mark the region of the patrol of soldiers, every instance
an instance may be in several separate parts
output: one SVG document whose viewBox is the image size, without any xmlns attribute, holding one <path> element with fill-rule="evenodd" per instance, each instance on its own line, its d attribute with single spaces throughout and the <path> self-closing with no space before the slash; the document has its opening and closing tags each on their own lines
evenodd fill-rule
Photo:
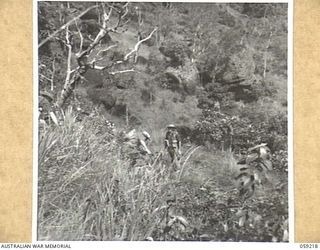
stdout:
<svg viewBox="0 0 320 250">
<path fill-rule="evenodd" d="M 244 200 L 252 196 L 254 192 L 256 184 L 261 184 L 261 177 L 265 175 L 268 179 L 268 172 L 272 170 L 271 155 L 270 149 L 268 148 L 266 143 L 262 143 L 262 144 L 249 148 L 245 157 L 241 162 L 241 159 L 238 163 L 240 167 L 240 173 L 235 178 L 238 184 L 239 192 L 240 195 Z M 166 128 L 164 139 L 164 149 L 170 158 L 171 163 L 174 171 L 178 171 L 181 153 L 182 146 L 181 137 L 175 124 L 169 124 Z M 144 159 L 144 164 L 146 159 L 142 156 L 153 156 L 152 152 L 149 148 L 149 144 L 151 141 L 151 135 L 146 131 L 138 132 L 134 129 L 125 135 L 125 140 L 130 147 L 136 149 L 135 154 L 130 154 L 133 156 L 132 165 L 133 167 L 137 162 L 137 158 Z M 224 130 L 226 141 L 221 142 L 222 144 L 226 143 L 225 147 L 232 147 L 232 142 L 233 130 L 230 122 L 223 120 L 225 131 Z M 223 146 L 221 150 L 225 150 Z M 234 116 L 232 120 L 236 119 Z"/>
<path fill-rule="evenodd" d="M 128 154 L 132 160 L 131 165 L 135 165 L 138 159 L 144 158 L 146 156 L 152 156 L 153 154 L 149 147 L 149 143 L 151 142 L 151 138 L 150 134 L 146 131 L 141 132 L 137 132 L 135 128 L 124 135 L 124 140 Z M 180 160 L 181 154 L 181 139 L 176 127 L 173 123 L 167 126 L 164 141 L 164 148 L 170 157 L 170 161 L 173 163 Z"/>
</svg>

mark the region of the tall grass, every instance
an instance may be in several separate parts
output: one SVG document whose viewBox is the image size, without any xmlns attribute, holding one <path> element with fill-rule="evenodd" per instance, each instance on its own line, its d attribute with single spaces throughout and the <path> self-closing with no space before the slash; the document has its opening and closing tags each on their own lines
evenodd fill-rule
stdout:
<svg viewBox="0 0 320 250">
<path fill-rule="evenodd" d="M 122 137 L 125 132 L 120 128 L 115 129 L 102 117 L 97 115 L 87 117 L 78 123 L 72 109 L 68 109 L 63 115 L 64 122 L 59 126 L 52 124 L 41 131 L 39 139 L 38 214 L 38 240 L 143 240 L 152 238 L 156 240 L 200 240 L 210 231 L 210 240 L 224 240 L 255 239 L 264 240 L 263 236 L 268 229 L 261 224 L 257 233 L 249 227 L 236 228 L 233 215 L 240 204 L 237 199 L 238 194 L 233 182 L 233 177 L 237 170 L 236 161 L 232 152 L 214 152 L 205 148 L 185 145 L 177 172 L 172 165 L 169 158 L 161 148 L 162 132 L 153 131 L 154 139 L 151 146 L 155 155 L 151 160 L 142 159 L 134 166 L 124 150 Z M 262 206 L 269 220 L 276 221 L 279 216 L 270 210 L 268 203 L 262 203 L 269 198 L 266 193 L 261 193 L 257 200 L 249 203 L 255 213 L 260 211 L 257 206 Z M 282 204 L 282 196 L 275 192 L 271 200 L 283 211 L 281 216 L 286 215 L 286 204 Z M 233 228 L 227 231 L 228 225 Z"/>
<path fill-rule="evenodd" d="M 167 209 L 166 199 L 170 190 L 169 168 L 164 167 L 163 161 L 157 161 L 134 168 L 130 166 L 130 161 L 120 157 L 121 147 L 117 140 L 118 134 L 107 129 L 103 118 L 87 119 L 82 122 L 76 122 L 71 110 L 65 114 L 64 123 L 59 127 L 50 127 L 41 133 L 39 147 L 39 185 L 38 240 L 143 240 L 151 236 L 155 228 L 163 222 Z"/>
</svg>

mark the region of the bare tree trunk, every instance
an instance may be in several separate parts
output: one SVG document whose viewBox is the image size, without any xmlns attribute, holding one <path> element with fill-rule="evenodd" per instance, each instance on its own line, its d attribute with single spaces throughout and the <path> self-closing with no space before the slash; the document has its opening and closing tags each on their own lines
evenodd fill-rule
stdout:
<svg viewBox="0 0 320 250">
<path fill-rule="evenodd" d="M 72 47 L 70 42 L 69 26 L 67 26 L 65 30 L 66 34 L 65 36 L 66 42 L 65 46 L 66 45 L 68 53 L 67 60 L 67 70 L 64 87 L 61 93 L 61 95 L 57 103 L 58 106 L 61 107 L 66 99 L 70 96 L 75 85 L 75 82 L 71 82 L 75 78 L 71 78 L 72 71 L 71 69 L 71 65 Z"/>
<path fill-rule="evenodd" d="M 93 6 L 70 21 L 65 24 L 50 36 L 51 38 L 61 30 L 64 29 L 66 30 L 66 45 L 68 49 L 68 63 L 67 74 L 64 86 L 59 99 L 56 104 L 61 108 L 65 102 L 72 93 L 74 88 L 78 82 L 82 79 L 84 74 L 88 71 L 89 68 L 95 68 L 93 69 L 103 70 L 117 64 L 126 62 L 133 56 L 135 56 L 134 61 L 136 61 L 138 51 L 141 44 L 146 41 L 152 37 L 153 33 L 157 31 L 156 27 L 146 38 L 139 40 L 132 50 L 124 56 L 124 60 L 114 62 L 110 65 L 104 66 L 98 66 L 94 64 L 100 59 L 95 59 L 88 63 L 88 58 L 91 53 L 96 47 L 100 42 L 101 40 L 107 36 L 109 32 L 117 32 L 117 28 L 122 26 L 123 18 L 127 15 L 128 11 L 127 3 L 122 6 L 120 10 L 109 4 L 102 3 L 101 5 L 103 10 L 102 19 L 102 26 L 101 24 L 99 32 L 90 45 L 84 51 L 82 48 L 83 37 L 79 28 L 77 26 L 78 31 L 80 39 L 80 46 L 79 51 L 76 55 L 78 65 L 75 69 L 71 70 L 71 58 L 72 48 L 69 39 L 70 39 L 69 32 L 69 26 L 73 21 L 77 27 L 76 20 L 90 10 L 98 6 Z M 118 20 L 117 24 L 113 27 L 108 27 L 110 18 L 113 12 L 114 9 L 118 14 Z M 135 69 L 130 69 L 128 70 L 124 70 L 113 72 L 108 73 L 110 74 L 116 74 L 120 73 L 131 72 Z M 46 38 L 43 42 L 40 43 L 39 47 L 40 47 L 50 38 Z M 141 14 L 140 12 L 139 31 L 142 24 L 141 18 Z M 116 46 L 114 45 L 109 47 L 107 50 Z M 107 10 L 106 5 L 110 8 Z M 99 51 L 97 55 L 100 53 Z"/>
<path fill-rule="evenodd" d="M 68 50 L 68 61 L 67 74 L 63 90 L 62 90 L 60 98 L 57 102 L 57 104 L 60 108 L 64 104 L 66 100 L 71 94 L 76 84 L 80 80 L 82 75 L 89 69 L 91 65 L 89 65 L 87 59 L 92 50 L 96 47 L 99 42 L 106 36 L 109 31 L 107 29 L 107 24 L 112 12 L 112 7 L 108 14 L 104 11 L 103 20 L 103 25 L 98 34 L 94 40 L 87 49 L 83 51 L 79 54 L 77 58 L 79 67 L 75 70 L 71 70 L 71 58 L 72 48 L 70 44 L 68 32 L 70 26 L 66 25 L 66 38 Z M 75 71 L 72 78 L 71 77 L 71 73 Z"/>
</svg>

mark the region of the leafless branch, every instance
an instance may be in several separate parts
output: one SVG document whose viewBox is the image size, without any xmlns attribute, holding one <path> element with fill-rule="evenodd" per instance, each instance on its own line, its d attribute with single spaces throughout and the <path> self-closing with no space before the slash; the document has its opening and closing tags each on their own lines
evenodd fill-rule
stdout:
<svg viewBox="0 0 320 250">
<path fill-rule="evenodd" d="M 122 7 L 123 8 L 127 8 L 127 6 L 128 6 L 130 2 L 126 2 Z"/>
<path fill-rule="evenodd" d="M 105 49 L 104 50 L 100 50 L 97 54 L 98 55 L 102 53 L 112 49 L 113 48 L 118 46 L 118 44 L 115 44 L 111 45 Z"/>
<path fill-rule="evenodd" d="M 155 31 L 157 30 L 157 28 L 153 28 L 155 29 L 145 38 L 141 40 L 135 45 L 134 49 L 127 54 L 125 55 L 124 60 L 125 61 L 127 61 L 132 54 L 136 53 L 139 49 L 140 45 L 144 42 L 150 39 Z"/>
<path fill-rule="evenodd" d="M 40 77 L 45 79 L 49 81 L 51 81 L 51 79 L 42 74 L 39 74 Z"/>
<path fill-rule="evenodd" d="M 127 9 L 127 7 L 129 3 L 130 2 L 126 2 L 123 6 L 120 6 L 107 3 L 105 4 L 110 8 L 111 8 L 117 12 L 119 14 L 121 14 L 126 7 Z"/>
<path fill-rule="evenodd" d="M 112 72 L 109 72 L 110 75 L 121 74 L 122 73 L 135 72 L 135 70 L 133 69 L 130 69 L 126 70 Z"/>
<path fill-rule="evenodd" d="M 141 39 L 142 41 L 142 31 L 143 21 L 141 11 L 141 9 L 137 7 L 136 8 L 138 19 L 138 31 L 137 33 L 138 43 Z M 138 62 L 137 61 L 138 55 L 138 49 L 135 54 L 135 58 L 134 63 Z"/>
<path fill-rule="evenodd" d="M 107 6 L 111 9 L 112 9 L 118 13 L 120 13 L 120 11 L 116 8 L 114 7 L 112 3 L 106 3 Z M 104 5 L 103 6 L 104 8 Z"/>
<path fill-rule="evenodd" d="M 128 7 L 127 7 L 129 3 L 126 3 L 126 4 L 120 7 L 119 6 L 120 10 L 118 13 L 118 21 L 115 27 L 117 27 L 113 30 L 115 30 L 120 27 L 121 27 L 126 23 L 122 23 L 124 19 L 124 18 L 128 13 Z"/>
<path fill-rule="evenodd" d="M 93 64 L 93 68 L 99 70 L 104 70 L 108 68 L 111 68 L 116 65 L 121 64 L 124 62 L 122 61 L 117 61 L 113 62 L 110 64 L 103 66 L 99 66 L 95 64 Z"/>
<path fill-rule="evenodd" d="M 76 84 L 81 80 L 82 76 L 90 67 L 94 67 L 94 63 L 92 66 L 87 62 L 89 56 L 91 52 L 107 34 L 108 32 L 107 28 L 107 24 L 112 13 L 112 9 L 109 9 L 108 13 L 102 4 L 103 12 L 103 23 L 101 27 L 99 32 L 92 43 L 89 46 L 89 47 L 80 53 L 77 53 L 77 58 L 78 66 L 75 72 L 71 77 L 72 70 L 71 72 L 71 58 L 72 48 L 69 39 L 68 25 L 65 26 L 66 30 L 66 44 L 68 48 L 68 58 L 67 75 L 65 81 L 64 87 L 61 93 L 59 100 L 57 102 L 57 106 L 61 108 L 67 99 L 71 94 Z"/>
<path fill-rule="evenodd" d="M 128 13 L 128 7 L 127 7 L 129 3 L 128 3 L 122 8 L 125 8 L 125 10 L 121 17 L 123 19 Z"/>
<path fill-rule="evenodd" d="M 78 51 L 79 55 L 82 51 L 83 43 L 83 36 L 78 25 L 78 23 L 79 22 L 75 21 L 76 27 L 77 28 L 80 39 L 79 52 Z"/>
<path fill-rule="evenodd" d="M 109 65 L 107 66 L 102 66 L 94 65 L 94 69 L 100 70 L 104 70 L 109 67 Z"/>
<path fill-rule="evenodd" d="M 99 32 L 92 43 L 90 44 L 88 48 L 81 53 L 80 53 L 78 57 L 80 60 L 83 56 L 88 55 L 91 53 L 91 52 L 99 43 L 107 34 L 109 30 L 107 28 L 107 24 L 111 16 L 112 12 L 113 9 L 111 7 L 108 14 L 104 9 L 103 18 L 103 22 L 102 27 L 101 27 Z"/>
<path fill-rule="evenodd" d="M 80 18 L 80 17 L 84 15 L 91 10 L 98 7 L 97 6 L 96 4 L 95 6 L 91 6 L 91 7 L 84 11 L 74 18 L 66 23 L 57 30 L 50 35 L 41 42 L 39 43 L 38 48 L 42 47 L 42 46 L 55 36 L 60 32 L 70 25 L 71 24 L 76 20 Z"/>
<path fill-rule="evenodd" d="M 69 84 L 70 80 L 71 72 L 71 59 L 72 51 L 72 47 L 70 43 L 69 26 L 67 26 L 66 29 L 66 37 L 65 35 L 67 49 L 68 49 L 67 66 L 67 73 L 65 81 L 65 85 Z"/>
<path fill-rule="evenodd" d="M 110 68 L 115 65 L 125 62 L 126 61 L 118 61 L 114 62 L 109 65 L 105 66 L 99 66 L 95 65 L 96 59 L 91 62 L 88 62 L 88 58 L 91 53 L 97 46 L 104 37 L 110 32 L 116 32 L 117 28 L 121 26 L 121 20 L 113 27 L 108 27 L 111 16 L 113 12 L 117 6 L 109 5 L 109 8 L 105 8 L 105 4 L 102 4 L 103 15 L 102 16 L 102 25 L 99 25 L 100 30 L 90 45 L 86 49 L 81 51 L 82 52 L 76 54 L 78 65 L 73 75 L 71 69 L 71 47 L 70 42 L 66 36 L 66 40 L 67 40 L 66 44 L 70 53 L 68 55 L 68 67 L 67 74 L 64 87 L 61 93 L 61 97 L 56 104 L 60 107 L 64 104 L 66 100 L 71 94 L 75 86 L 83 77 L 83 76 L 88 69 L 91 68 L 103 70 L 107 68 Z M 132 72 L 134 69 L 116 72 L 112 72 L 115 74 L 119 73 Z M 140 43 L 135 48 L 137 51 L 141 43 L 149 39 L 148 37 L 140 41 Z M 119 16 L 123 16 L 123 11 L 120 11 Z M 68 31 L 68 26 L 65 25 L 66 31 Z M 107 50 L 112 48 L 116 46 L 110 46 Z M 150 34 L 150 38 L 151 37 L 154 31 Z M 65 32 L 67 36 L 69 32 Z"/>
<path fill-rule="evenodd" d="M 149 35 L 149 36 L 139 41 L 138 42 L 135 46 L 133 50 L 131 51 L 125 56 L 123 61 L 117 61 L 108 65 L 104 66 L 99 66 L 94 64 L 99 60 L 93 60 L 93 61 L 89 63 L 92 64 L 95 69 L 101 70 L 105 70 L 105 69 L 113 67 L 115 65 L 123 63 L 127 61 L 133 53 L 137 53 L 141 44 L 151 38 L 153 34 L 157 29 L 156 27 Z M 97 55 L 104 51 L 106 51 L 118 45 L 110 45 L 106 50 L 100 51 Z M 131 72 L 131 70 L 127 71 L 123 71 L 126 72 Z M 121 73 L 123 72 L 121 71 L 120 71 Z"/>
</svg>

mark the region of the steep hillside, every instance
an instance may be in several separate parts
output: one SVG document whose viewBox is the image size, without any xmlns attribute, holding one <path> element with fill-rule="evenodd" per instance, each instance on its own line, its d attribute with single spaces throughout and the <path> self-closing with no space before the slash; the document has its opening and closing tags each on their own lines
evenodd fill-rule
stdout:
<svg viewBox="0 0 320 250">
<path fill-rule="evenodd" d="M 140 3 L 132 6 L 133 10 L 126 26 L 118 33 L 110 32 L 107 41 L 99 44 L 89 57 L 88 61 L 97 60 L 96 65 L 106 66 L 122 59 L 138 43 L 138 33 L 145 38 L 154 27 L 158 27 L 156 33 L 139 48 L 136 63 L 119 64 L 108 70 L 92 70 L 86 73 L 76 87 L 75 96 L 79 98 L 83 97 L 97 104 L 104 103 L 108 113 L 114 116 L 125 116 L 123 105 L 130 106 L 129 113 L 134 121 L 143 124 L 152 119 L 152 114 L 156 113 L 162 127 L 169 121 L 183 125 L 191 126 L 199 117 L 201 110 L 196 107 L 200 96 L 207 98 L 200 108 L 212 106 L 215 101 L 220 101 L 221 109 L 233 115 L 243 111 L 235 108 L 254 105 L 259 101 L 268 107 L 276 105 L 279 112 L 285 112 L 286 98 L 286 9 L 284 4 L 272 5 L 262 4 L 258 5 L 232 4 L 170 4 L 170 7 L 165 7 L 160 3 Z M 52 56 L 63 63 L 56 65 L 54 94 L 58 95 L 64 81 L 58 81 L 63 75 L 65 61 L 63 43 L 58 50 L 57 42 L 51 41 L 44 45 L 50 48 L 40 54 L 40 62 L 46 66 L 44 72 L 52 67 L 45 62 L 52 64 Z M 98 24 L 86 25 L 87 22 L 99 19 L 98 12 L 91 11 L 82 17 L 77 27 L 87 36 L 92 38 L 98 28 Z M 48 26 L 53 29 L 58 27 L 58 18 L 66 12 L 64 19 L 70 18 L 67 8 L 49 19 L 41 19 L 44 14 L 40 15 L 39 34 L 49 31 Z M 48 15 L 54 15 L 50 10 L 54 11 L 55 3 L 46 3 L 40 4 L 40 9 Z M 79 44 L 76 25 L 72 25 L 74 45 Z M 40 89 L 50 91 L 46 78 L 41 78 Z M 74 12 L 85 7 L 85 3 L 69 7 L 69 12 Z M 129 72 L 109 75 L 123 70 L 133 70 Z M 171 110 L 172 117 L 168 117 L 166 106 Z M 262 16 L 255 14 L 256 8 L 265 15 Z M 76 67 L 76 60 L 72 59 L 71 68 Z M 79 50 L 76 45 L 72 49 L 75 54 Z M 113 49 L 104 52 L 108 47 L 115 45 Z M 89 42 L 84 38 L 83 44 L 90 43 Z M 111 24 L 117 20 L 111 19 Z M 183 112 L 189 109 L 192 112 Z"/>
<path fill-rule="evenodd" d="M 287 4 L 197 3 L 104 3 L 82 2 L 38 2 L 39 65 L 39 122 L 40 130 L 39 153 L 39 240 L 46 240 L 195 240 L 254 241 L 288 241 L 287 161 Z M 164 147 L 164 138 L 167 124 L 175 124 L 182 139 L 181 157 L 177 163 L 171 163 Z M 128 150 L 125 140 L 127 133 L 131 130 L 150 132 L 151 140 L 149 146 L 152 154 L 148 156 Z M 270 150 L 261 155 L 252 156 L 253 147 L 265 142 Z M 249 177 L 241 182 L 243 176 Z"/>
</svg>

